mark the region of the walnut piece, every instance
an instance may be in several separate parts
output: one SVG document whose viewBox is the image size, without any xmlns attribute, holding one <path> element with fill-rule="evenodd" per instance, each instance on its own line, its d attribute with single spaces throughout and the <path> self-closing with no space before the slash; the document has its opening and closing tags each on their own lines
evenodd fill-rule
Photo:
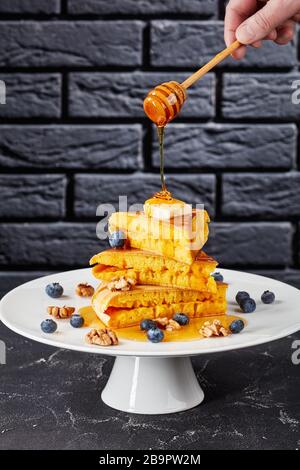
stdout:
<svg viewBox="0 0 300 470">
<path fill-rule="evenodd" d="M 105 346 L 118 345 L 118 340 L 117 336 L 113 330 L 106 328 L 104 329 L 92 329 L 86 336 L 86 340 L 89 344 L 93 344 L 101 346 Z"/>
<path fill-rule="evenodd" d="M 94 287 L 90 285 L 87 283 L 79 283 L 76 287 L 76 294 L 82 297 L 89 297 L 93 295 L 94 293 Z"/>
<path fill-rule="evenodd" d="M 61 319 L 70 318 L 71 316 L 75 311 L 75 307 L 63 306 L 64 307 L 54 306 L 49 306 L 47 309 L 47 313 L 57 319 Z"/>
<path fill-rule="evenodd" d="M 109 283 L 107 284 L 107 288 L 112 291 L 127 291 L 131 289 L 136 283 L 137 282 L 133 279 L 122 276 L 122 277 L 115 279 Z"/>
<path fill-rule="evenodd" d="M 167 317 L 160 317 L 154 320 L 160 325 L 164 327 L 165 327 L 166 330 L 169 331 L 179 330 L 181 327 L 179 323 L 172 319 L 168 319 Z"/>
<path fill-rule="evenodd" d="M 172 319 L 170 319 L 168 325 L 166 326 L 166 330 L 171 331 L 178 330 L 182 327 L 181 326 L 179 323 Z"/>
<path fill-rule="evenodd" d="M 154 320 L 156 321 L 156 322 L 162 326 L 166 326 L 165 327 L 169 324 L 169 319 L 166 317 L 160 317 Z"/>
<path fill-rule="evenodd" d="M 214 320 L 213 322 L 207 321 L 204 323 L 200 330 L 200 332 L 203 336 L 207 338 L 212 337 L 227 336 L 231 334 L 229 329 L 223 326 L 220 320 Z"/>
</svg>

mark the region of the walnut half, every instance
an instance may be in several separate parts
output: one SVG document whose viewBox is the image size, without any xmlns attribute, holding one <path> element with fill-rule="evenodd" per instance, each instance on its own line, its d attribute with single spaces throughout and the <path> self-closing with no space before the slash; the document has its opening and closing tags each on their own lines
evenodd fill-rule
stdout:
<svg viewBox="0 0 300 470">
<path fill-rule="evenodd" d="M 90 285 L 87 283 L 79 283 L 76 287 L 76 294 L 82 297 L 89 297 L 93 295 L 94 293 L 94 287 Z"/>
<path fill-rule="evenodd" d="M 54 306 L 49 306 L 47 309 L 47 313 L 57 319 L 61 319 L 70 318 L 71 316 L 75 311 L 75 307 L 63 306 L 64 307 Z"/>
<path fill-rule="evenodd" d="M 163 327 L 165 327 L 166 330 L 169 331 L 179 330 L 181 327 L 179 323 L 172 319 L 168 319 L 167 317 L 157 317 L 159 318 L 155 319 L 156 322 Z"/>
<path fill-rule="evenodd" d="M 227 336 L 231 334 L 229 329 L 225 328 L 221 323 L 220 320 L 214 320 L 213 322 L 207 321 L 204 323 L 200 330 L 200 332 L 203 336 L 207 338 L 212 337 L 218 337 L 223 336 L 223 337 Z"/>
<path fill-rule="evenodd" d="M 106 328 L 104 329 L 93 329 L 88 333 L 86 335 L 86 340 L 89 344 L 93 344 L 101 346 L 105 346 L 118 345 L 118 340 L 117 336 L 113 330 Z"/>
</svg>

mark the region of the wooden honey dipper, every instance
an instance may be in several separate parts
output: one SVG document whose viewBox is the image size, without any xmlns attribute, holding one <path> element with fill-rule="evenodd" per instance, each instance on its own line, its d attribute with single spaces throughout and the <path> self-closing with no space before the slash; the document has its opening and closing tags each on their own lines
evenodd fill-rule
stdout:
<svg viewBox="0 0 300 470">
<path fill-rule="evenodd" d="M 180 84 L 178 82 L 174 81 L 167 82 L 157 86 L 149 92 L 144 101 L 144 110 L 147 116 L 159 127 L 163 127 L 175 117 L 180 111 L 186 99 L 186 90 L 214 67 L 228 56 L 242 44 L 236 41 L 219 53 L 206 64 Z"/>
</svg>

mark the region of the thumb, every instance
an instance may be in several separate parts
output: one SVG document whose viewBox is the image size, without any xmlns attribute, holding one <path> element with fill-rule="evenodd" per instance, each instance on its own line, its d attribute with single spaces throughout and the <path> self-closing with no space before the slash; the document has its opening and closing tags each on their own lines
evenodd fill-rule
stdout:
<svg viewBox="0 0 300 470">
<path fill-rule="evenodd" d="M 236 30 L 236 37 L 242 44 L 251 44 L 264 38 L 273 30 L 277 28 L 279 25 L 300 11 L 300 0 L 269 0 L 264 7 L 259 10 L 253 15 L 243 22 Z"/>
</svg>

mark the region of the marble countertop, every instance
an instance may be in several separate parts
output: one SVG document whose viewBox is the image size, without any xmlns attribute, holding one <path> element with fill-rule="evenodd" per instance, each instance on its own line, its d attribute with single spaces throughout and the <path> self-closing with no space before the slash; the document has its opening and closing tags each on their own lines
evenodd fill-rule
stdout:
<svg viewBox="0 0 300 470">
<path fill-rule="evenodd" d="M 100 393 L 109 375 L 113 362 L 112 358 L 57 349 L 28 340 L 13 333 L 0 324 L 0 339 L 6 342 L 7 365 L 0 365 L 1 378 L 0 395 L 0 449 L 164 449 L 168 450 L 189 449 L 295 449 L 300 447 L 300 365 L 293 365 L 291 358 L 293 341 L 300 338 L 300 333 L 266 345 L 219 354 L 207 355 L 193 359 L 195 370 L 205 393 L 205 401 L 198 407 L 182 413 L 159 416 L 145 416 L 128 414 L 111 409 L 102 403 Z"/>
</svg>

